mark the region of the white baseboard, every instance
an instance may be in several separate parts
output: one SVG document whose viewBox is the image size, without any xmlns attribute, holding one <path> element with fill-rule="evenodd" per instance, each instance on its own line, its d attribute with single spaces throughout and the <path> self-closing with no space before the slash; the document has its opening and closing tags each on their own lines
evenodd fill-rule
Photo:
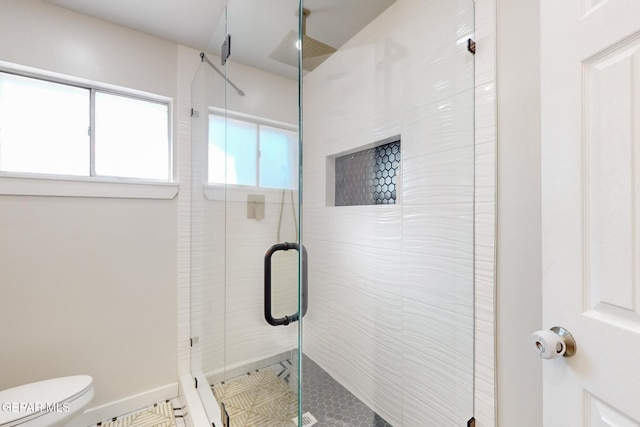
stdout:
<svg viewBox="0 0 640 427">
<path fill-rule="evenodd" d="M 87 409 L 84 414 L 74 419 L 67 427 L 83 427 L 94 426 L 99 422 L 112 419 L 112 418 L 130 413 L 157 403 L 172 399 L 178 396 L 178 383 L 173 383 L 167 385 L 100 406 Z"/>
<path fill-rule="evenodd" d="M 297 349 L 293 349 L 269 357 L 256 359 L 248 361 L 243 361 L 233 365 L 228 366 L 226 369 L 222 369 L 206 372 L 206 378 L 211 385 L 245 374 L 249 372 L 267 367 L 278 363 L 279 362 L 292 358 L 292 354 L 297 351 Z"/>
</svg>

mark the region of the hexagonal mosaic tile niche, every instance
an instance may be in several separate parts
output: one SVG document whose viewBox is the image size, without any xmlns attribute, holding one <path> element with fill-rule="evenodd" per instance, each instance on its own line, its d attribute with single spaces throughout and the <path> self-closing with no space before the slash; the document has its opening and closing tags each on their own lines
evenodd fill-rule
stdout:
<svg viewBox="0 0 640 427">
<path fill-rule="evenodd" d="M 335 158 L 335 206 L 373 205 L 392 204 L 397 204 L 397 187 L 399 179 L 399 169 L 401 157 L 401 146 L 400 137 L 395 137 L 392 141 L 374 147 L 340 156 Z"/>
</svg>

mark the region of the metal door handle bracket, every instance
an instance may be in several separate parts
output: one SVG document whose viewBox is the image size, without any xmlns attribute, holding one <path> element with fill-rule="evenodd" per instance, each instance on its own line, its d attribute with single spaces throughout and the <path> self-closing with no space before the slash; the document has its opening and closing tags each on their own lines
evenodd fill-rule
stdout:
<svg viewBox="0 0 640 427">
<path fill-rule="evenodd" d="M 293 249 L 299 251 L 300 244 L 296 243 L 290 243 L 286 242 L 276 244 L 270 247 L 265 254 L 264 261 L 264 315 L 266 322 L 273 326 L 287 325 L 300 319 L 299 311 L 292 315 L 286 315 L 280 318 L 274 318 L 271 312 L 272 306 L 271 301 L 272 295 L 271 272 L 271 258 L 274 253 L 278 251 L 285 251 Z M 301 290 L 302 308 L 302 317 L 306 314 L 308 306 L 307 289 L 308 291 L 308 278 L 307 255 L 306 247 L 302 246 L 302 269 L 301 274 L 302 286 Z"/>
</svg>

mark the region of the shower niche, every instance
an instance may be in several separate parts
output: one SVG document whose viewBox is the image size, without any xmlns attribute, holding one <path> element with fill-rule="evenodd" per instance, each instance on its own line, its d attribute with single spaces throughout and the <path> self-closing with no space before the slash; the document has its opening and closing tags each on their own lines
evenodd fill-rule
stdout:
<svg viewBox="0 0 640 427">
<path fill-rule="evenodd" d="M 462 426 L 473 417 L 473 339 L 474 59 L 465 42 L 473 36 L 474 1 L 343 0 L 229 0 L 192 85 L 192 106 L 199 114 L 192 116 L 191 237 L 191 335 L 198 338 L 191 350 L 191 368 L 208 383 L 197 387 L 212 422 L 218 425 L 222 406 L 234 427 L 303 425 L 307 421 L 323 425 L 376 426 Z M 231 55 L 220 65 L 220 48 L 231 34 Z M 265 257 L 273 247 L 287 249 L 273 253 L 267 268 Z M 270 288 L 266 287 L 265 270 L 270 271 Z M 271 178 L 265 178 L 266 169 L 276 170 Z"/>
<path fill-rule="evenodd" d="M 334 202 L 328 206 L 391 205 L 399 203 L 398 197 L 398 187 L 400 183 L 401 141 L 399 136 L 395 136 L 373 146 L 349 153 L 331 156 L 327 160 L 327 199 Z"/>
</svg>

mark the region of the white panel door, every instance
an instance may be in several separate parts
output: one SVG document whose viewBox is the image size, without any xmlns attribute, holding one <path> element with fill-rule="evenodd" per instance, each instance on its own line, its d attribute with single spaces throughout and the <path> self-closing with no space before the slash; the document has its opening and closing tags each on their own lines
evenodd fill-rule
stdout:
<svg viewBox="0 0 640 427">
<path fill-rule="evenodd" d="M 597 426 L 640 426 L 640 0 L 542 0 L 542 198 L 543 322 L 545 327 L 563 326 L 573 334 L 577 343 L 577 353 L 574 357 L 544 361 L 544 427 Z"/>
</svg>

